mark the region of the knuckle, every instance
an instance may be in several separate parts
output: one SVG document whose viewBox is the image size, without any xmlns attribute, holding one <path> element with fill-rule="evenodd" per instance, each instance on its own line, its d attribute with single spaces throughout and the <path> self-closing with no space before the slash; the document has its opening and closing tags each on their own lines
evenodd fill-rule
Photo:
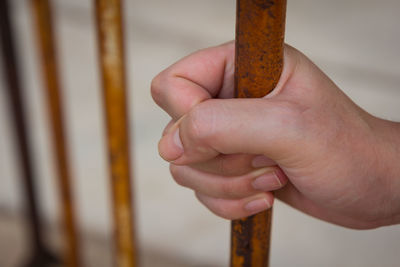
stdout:
<svg viewBox="0 0 400 267">
<path fill-rule="evenodd" d="M 236 215 L 236 211 L 229 207 L 222 205 L 221 205 L 214 207 L 214 208 L 213 212 L 219 216 L 225 219 L 230 220 L 236 219 L 238 216 Z"/>
<path fill-rule="evenodd" d="M 216 173 L 221 175 L 224 176 L 239 176 L 243 175 L 254 169 L 251 166 L 251 161 L 254 156 L 242 154 L 227 155 L 223 154 L 221 155 L 220 155 L 216 158 L 216 162 L 214 168 Z"/>
<path fill-rule="evenodd" d="M 218 168 L 218 172 L 222 175 L 223 175 L 223 176 L 231 174 L 229 172 L 229 170 L 232 168 L 227 168 L 228 163 L 226 158 L 223 158 L 223 157 L 219 159 L 217 167 Z"/>
<path fill-rule="evenodd" d="M 187 129 L 189 136 L 195 140 L 201 141 L 206 140 L 213 136 L 215 129 L 215 123 L 216 113 L 214 108 L 206 102 L 204 102 L 197 105 L 192 109 L 188 115 L 187 120 Z"/>
<path fill-rule="evenodd" d="M 273 116 L 281 127 L 283 129 L 287 129 L 291 130 L 295 132 L 299 132 L 299 130 L 303 128 L 304 122 L 304 118 L 303 114 L 306 110 L 304 107 L 296 103 L 291 102 L 287 101 L 280 101 L 275 107 L 273 111 Z"/>
<path fill-rule="evenodd" d="M 238 161 L 231 157 L 230 157 L 223 156 L 219 158 L 217 167 L 220 174 L 224 176 L 232 176 L 238 175 L 238 169 L 244 169 L 240 167 L 244 167 Z"/>
<path fill-rule="evenodd" d="M 151 83 L 151 94 L 153 99 L 157 104 L 159 101 L 161 93 L 161 89 L 160 74 L 153 78 L 153 79 Z"/>
<path fill-rule="evenodd" d="M 235 189 L 232 182 L 228 181 L 226 181 L 220 184 L 220 189 L 222 196 L 229 197 L 234 197 L 236 194 Z"/>
<path fill-rule="evenodd" d="M 231 206 L 220 203 L 214 199 L 210 199 L 204 195 L 196 191 L 195 190 L 195 195 L 202 205 L 203 205 L 213 213 L 218 216 L 225 219 L 230 220 L 234 219 L 236 218 L 235 213 Z"/>
<path fill-rule="evenodd" d="M 166 79 L 166 74 L 163 72 L 162 72 L 159 74 L 154 78 L 153 79 L 151 83 L 151 94 L 153 99 L 157 104 L 161 103 L 163 96 L 163 84 L 165 87 Z"/>
<path fill-rule="evenodd" d="M 239 190 L 233 181 L 226 181 L 220 185 L 220 190 L 223 197 L 233 199 L 240 197 L 240 188 Z"/>
<path fill-rule="evenodd" d="M 181 175 L 181 167 L 176 165 L 170 164 L 170 172 L 174 180 L 177 184 L 181 186 L 185 186 L 185 182 L 184 175 Z"/>
</svg>

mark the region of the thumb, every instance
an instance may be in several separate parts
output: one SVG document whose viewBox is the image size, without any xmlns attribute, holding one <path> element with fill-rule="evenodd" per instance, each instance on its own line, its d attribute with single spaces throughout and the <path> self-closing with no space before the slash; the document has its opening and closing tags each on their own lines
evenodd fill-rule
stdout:
<svg viewBox="0 0 400 267">
<path fill-rule="evenodd" d="M 289 149 L 294 147 L 301 136 L 301 109 L 290 102 L 265 98 L 263 99 L 210 99 L 195 106 L 190 112 L 174 125 L 164 137 L 159 141 L 159 152 L 164 159 L 178 165 L 183 165 L 206 161 L 213 158 L 219 154 L 263 154 L 276 161 L 290 154 Z"/>
</svg>

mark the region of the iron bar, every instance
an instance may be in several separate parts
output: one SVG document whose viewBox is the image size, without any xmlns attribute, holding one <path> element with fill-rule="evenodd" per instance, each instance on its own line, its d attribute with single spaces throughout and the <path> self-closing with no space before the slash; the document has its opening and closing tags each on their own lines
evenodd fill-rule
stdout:
<svg viewBox="0 0 400 267">
<path fill-rule="evenodd" d="M 11 11 L 8 0 L 0 0 L 0 35 L 4 74 L 6 85 L 5 87 L 9 100 L 10 115 L 13 117 L 11 121 L 14 129 L 16 146 L 20 160 L 22 185 L 23 186 L 25 210 L 27 215 L 28 230 L 30 247 L 31 251 L 28 259 L 24 266 L 49 266 L 57 262 L 57 260 L 46 247 L 43 237 L 43 233 L 41 229 L 41 221 L 37 196 L 35 171 L 33 165 L 31 145 L 28 135 L 26 114 L 25 107 L 22 95 L 20 69 L 18 63 L 17 51 L 14 40 L 14 29 L 12 21 L 10 18 Z"/>
<path fill-rule="evenodd" d="M 31 0 L 32 4 L 35 22 L 38 47 L 40 54 L 42 71 L 46 97 L 47 97 L 47 107 L 50 119 L 51 134 L 53 146 L 55 152 L 56 168 L 57 172 L 63 219 L 65 247 L 64 257 L 65 265 L 69 267 L 76 267 L 80 266 L 80 261 L 77 226 L 73 204 L 71 188 L 71 179 L 64 123 L 64 118 L 61 97 L 61 89 L 58 71 L 58 61 L 55 46 L 55 41 L 53 29 L 53 19 L 50 4 L 48 0 Z"/>
<path fill-rule="evenodd" d="M 237 0 L 236 48 L 235 77 L 235 84 L 236 96 L 239 98 L 256 98 L 265 96 L 274 89 L 278 82 L 283 68 L 284 28 L 285 30 L 286 0 Z M 269 257 L 272 209 L 247 218 L 233 221 L 231 232 L 231 267 L 265 267 L 269 265 Z"/>
<path fill-rule="evenodd" d="M 137 259 L 132 206 L 131 173 L 130 164 L 128 116 L 126 94 L 126 80 L 124 56 L 123 24 L 121 4 L 121 0 L 95 0 L 100 63 L 102 76 L 103 94 L 105 109 L 110 172 L 113 202 L 114 224 L 116 259 L 116 266 L 121 267 L 132 267 L 137 265 Z"/>
</svg>

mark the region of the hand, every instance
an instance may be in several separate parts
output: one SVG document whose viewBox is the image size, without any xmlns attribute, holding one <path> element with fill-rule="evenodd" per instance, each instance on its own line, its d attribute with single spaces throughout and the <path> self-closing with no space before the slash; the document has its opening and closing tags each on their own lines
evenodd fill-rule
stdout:
<svg viewBox="0 0 400 267">
<path fill-rule="evenodd" d="M 194 190 L 198 199 L 214 213 L 228 219 L 236 219 L 254 214 L 271 207 L 275 197 L 308 214 L 326 221 L 348 227 L 362 229 L 400 223 L 400 164 L 396 163 L 400 152 L 400 128 L 398 124 L 373 117 L 353 103 L 340 89 L 305 56 L 290 46 L 285 46 L 284 69 L 276 89 L 263 99 L 233 99 L 234 59 L 234 43 L 226 44 L 197 52 L 181 60 L 158 75 L 152 82 L 152 95 L 156 103 L 173 118 L 164 131 L 159 144 L 160 155 L 171 163 L 170 170 L 177 183 Z"/>
</svg>

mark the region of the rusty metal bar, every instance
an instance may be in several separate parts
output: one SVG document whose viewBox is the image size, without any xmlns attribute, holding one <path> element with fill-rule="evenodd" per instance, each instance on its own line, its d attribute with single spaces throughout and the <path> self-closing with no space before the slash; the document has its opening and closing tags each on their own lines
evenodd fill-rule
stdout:
<svg viewBox="0 0 400 267">
<path fill-rule="evenodd" d="M 102 77 L 103 92 L 103 96 L 106 113 L 107 136 L 110 170 L 110 177 L 112 188 L 114 223 L 116 258 L 116 266 L 121 267 L 131 267 L 136 266 L 137 262 L 132 204 L 130 157 L 129 150 L 129 134 L 127 105 L 126 94 L 126 80 L 124 56 L 123 23 L 121 5 L 121 0 L 95 0 L 98 33 L 99 53 Z"/>
<path fill-rule="evenodd" d="M 52 134 L 52 140 L 55 153 L 56 167 L 58 178 L 59 190 L 61 197 L 61 204 L 63 215 L 65 246 L 65 255 L 64 257 L 65 265 L 69 267 L 78 267 L 80 263 L 78 240 L 76 221 L 72 198 L 70 172 L 64 124 L 64 119 L 63 110 L 60 92 L 60 85 L 58 73 L 58 64 L 55 46 L 51 8 L 48 0 L 31 0 L 35 22 L 38 46 L 41 57 L 41 63 L 45 90 Z"/>
<path fill-rule="evenodd" d="M 28 230 L 29 236 L 28 241 L 32 250 L 26 263 L 26 266 L 49 266 L 58 262 L 55 256 L 46 248 L 41 227 L 41 221 L 37 196 L 36 184 L 35 183 L 36 179 L 33 164 L 31 146 L 28 135 L 26 114 L 25 107 L 22 95 L 20 70 L 18 64 L 17 50 L 14 41 L 13 28 L 13 24 L 10 18 L 11 10 L 7 0 L 0 0 L 0 34 L 2 58 L 3 60 L 4 77 L 6 81 L 6 88 L 10 104 L 10 113 L 14 130 L 16 137 L 16 145 L 21 162 L 21 174 L 23 190 L 25 199 L 25 209 L 27 216 Z"/>
<path fill-rule="evenodd" d="M 236 96 L 239 98 L 255 98 L 264 96 L 274 89 L 280 77 L 283 65 L 284 31 L 285 27 L 286 5 L 286 0 L 237 0 L 236 48 L 235 77 L 235 84 Z M 272 210 L 269 210 L 242 220 L 237 220 L 232 222 L 231 245 L 231 267 L 265 267 L 269 265 L 269 256 Z"/>
</svg>

